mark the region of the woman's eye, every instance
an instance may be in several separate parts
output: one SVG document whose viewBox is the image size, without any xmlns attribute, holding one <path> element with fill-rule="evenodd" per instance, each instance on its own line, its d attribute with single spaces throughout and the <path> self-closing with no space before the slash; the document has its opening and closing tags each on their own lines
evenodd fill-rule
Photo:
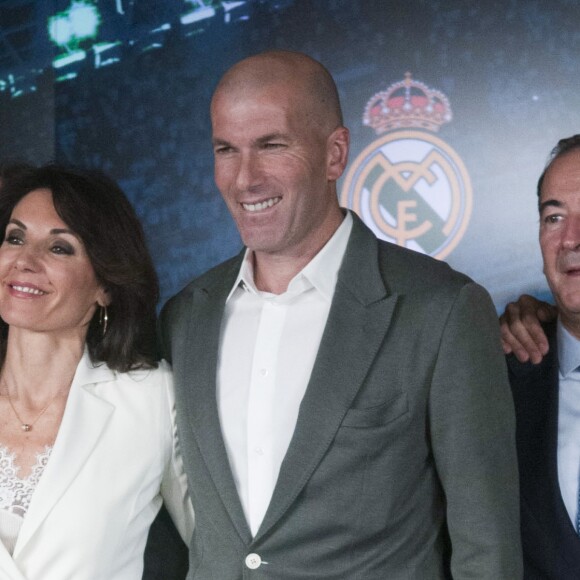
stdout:
<svg viewBox="0 0 580 580">
<path fill-rule="evenodd" d="M 74 254 L 74 250 L 73 247 L 68 244 L 59 243 L 52 246 L 51 249 L 52 253 L 59 255 L 70 255 Z"/>
<path fill-rule="evenodd" d="M 20 235 L 12 234 L 13 233 L 8 233 L 5 238 L 5 242 L 10 245 L 20 245 L 24 242 L 23 241 Z"/>
</svg>

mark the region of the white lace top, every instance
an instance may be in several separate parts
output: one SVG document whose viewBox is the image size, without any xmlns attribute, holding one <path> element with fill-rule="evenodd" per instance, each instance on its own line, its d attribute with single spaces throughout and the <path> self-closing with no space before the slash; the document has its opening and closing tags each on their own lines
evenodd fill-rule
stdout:
<svg viewBox="0 0 580 580">
<path fill-rule="evenodd" d="M 43 451 L 37 455 L 36 462 L 28 476 L 21 479 L 18 475 L 19 468 L 15 463 L 15 453 L 11 452 L 5 447 L 0 444 L 0 539 L 4 544 L 8 551 L 12 554 L 25 515 L 31 502 L 32 496 L 41 477 L 52 451 L 52 446 L 46 446 Z"/>
</svg>

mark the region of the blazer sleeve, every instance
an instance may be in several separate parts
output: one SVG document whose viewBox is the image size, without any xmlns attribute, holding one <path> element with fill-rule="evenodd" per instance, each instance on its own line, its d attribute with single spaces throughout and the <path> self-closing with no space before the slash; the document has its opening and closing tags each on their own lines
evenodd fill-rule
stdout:
<svg viewBox="0 0 580 580">
<path fill-rule="evenodd" d="M 488 293 L 475 283 L 468 283 L 461 288 L 447 318 L 434 371 L 430 395 L 430 430 L 435 461 L 445 494 L 448 531 L 451 543 L 451 572 L 454 579 L 516 580 L 523 577 L 519 523 L 519 499 L 514 410 L 504 357 L 501 351 L 497 316 Z"/>
<path fill-rule="evenodd" d="M 180 535 L 187 545 L 191 539 L 194 526 L 194 513 L 187 485 L 187 478 L 184 470 L 175 418 L 175 403 L 172 374 L 169 370 L 165 375 L 167 404 L 168 404 L 171 440 L 170 445 L 171 451 L 161 486 L 161 492 L 166 507 Z"/>
</svg>

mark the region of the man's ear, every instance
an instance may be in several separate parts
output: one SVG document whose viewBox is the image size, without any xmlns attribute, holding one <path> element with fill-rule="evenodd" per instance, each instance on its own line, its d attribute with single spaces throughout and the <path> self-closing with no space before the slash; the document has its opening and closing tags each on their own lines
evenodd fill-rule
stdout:
<svg viewBox="0 0 580 580">
<path fill-rule="evenodd" d="M 337 181 L 344 171 L 348 160 L 349 144 L 350 138 L 348 129 L 341 126 L 333 131 L 327 140 L 327 179 L 330 181 Z"/>
</svg>

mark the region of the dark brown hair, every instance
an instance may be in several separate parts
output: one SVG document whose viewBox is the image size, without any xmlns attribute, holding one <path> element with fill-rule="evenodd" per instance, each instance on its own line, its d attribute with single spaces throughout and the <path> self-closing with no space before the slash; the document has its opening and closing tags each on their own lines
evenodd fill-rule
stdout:
<svg viewBox="0 0 580 580">
<path fill-rule="evenodd" d="M 545 176 L 549 168 L 556 159 L 573 150 L 580 149 L 580 133 L 567 138 L 560 139 L 555 147 L 551 151 L 548 161 L 538 181 L 537 186 L 538 208 L 540 208 L 540 200 L 542 187 Z"/>
<path fill-rule="evenodd" d="M 0 191 L 0 231 L 3 236 L 14 207 L 27 194 L 38 189 L 51 190 L 56 213 L 82 241 L 99 282 L 107 291 L 110 299 L 107 328 L 105 334 L 99 321 L 100 311 L 98 307 L 89 325 L 86 340 L 92 362 L 105 361 L 110 368 L 123 372 L 136 368 L 156 366 L 157 356 L 155 335 L 156 325 L 156 304 L 159 297 L 159 286 L 155 270 L 145 242 L 144 232 L 132 206 L 119 186 L 112 180 L 99 172 L 85 171 L 53 165 L 47 165 L 37 169 L 27 170 L 5 178 Z M 0 319 L 0 340 L 6 341 L 8 325 Z"/>
</svg>

